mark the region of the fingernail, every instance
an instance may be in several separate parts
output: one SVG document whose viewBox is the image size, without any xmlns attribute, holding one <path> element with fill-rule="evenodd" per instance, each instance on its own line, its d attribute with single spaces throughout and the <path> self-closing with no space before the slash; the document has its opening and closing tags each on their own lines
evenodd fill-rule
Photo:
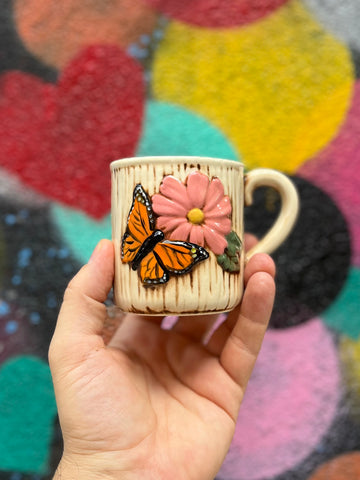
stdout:
<svg viewBox="0 0 360 480">
<path fill-rule="evenodd" d="M 102 249 L 102 241 L 100 241 L 96 246 L 91 255 L 88 262 L 89 264 L 95 261 L 99 254 Z"/>
</svg>

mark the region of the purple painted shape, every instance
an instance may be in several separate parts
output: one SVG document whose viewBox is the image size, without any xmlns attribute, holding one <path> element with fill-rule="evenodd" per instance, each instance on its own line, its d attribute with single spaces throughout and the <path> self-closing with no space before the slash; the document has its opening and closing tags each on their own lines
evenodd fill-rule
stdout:
<svg viewBox="0 0 360 480">
<path fill-rule="evenodd" d="M 360 170 L 360 82 L 355 83 L 353 100 L 346 119 L 337 136 L 318 156 L 306 163 L 299 169 L 298 174 L 312 182 L 330 195 L 344 215 L 347 220 L 351 234 L 353 251 L 353 264 L 360 267 L 360 190 L 359 186 Z"/>
<path fill-rule="evenodd" d="M 217 477 L 223 480 L 258 480 L 275 476 L 293 468 L 308 456 L 327 432 L 336 415 L 337 407 L 342 394 L 339 364 L 336 348 L 329 332 L 320 319 L 314 319 L 304 324 L 284 330 L 269 330 L 266 334 L 262 349 L 248 386 L 240 412 L 234 438 L 228 455 Z"/>
</svg>

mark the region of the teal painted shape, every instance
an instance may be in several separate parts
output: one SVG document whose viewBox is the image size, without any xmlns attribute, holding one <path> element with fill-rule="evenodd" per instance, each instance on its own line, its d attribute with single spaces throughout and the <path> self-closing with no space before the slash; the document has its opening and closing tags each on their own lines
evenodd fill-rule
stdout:
<svg viewBox="0 0 360 480">
<path fill-rule="evenodd" d="M 235 160 L 240 160 L 235 149 L 222 133 L 203 118 L 183 108 L 168 103 L 153 101 L 147 102 L 143 133 L 137 151 L 137 156 L 171 155 L 207 156 Z M 109 215 L 98 221 L 88 216 L 83 212 L 63 206 L 57 203 L 53 203 L 50 210 L 53 221 L 57 226 L 61 236 L 78 260 L 82 263 L 86 263 L 99 240 L 103 238 L 111 238 L 111 216 Z"/>
<path fill-rule="evenodd" d="M 108 215 L 98 222 L 81 211 L 76 210 L 53 203 L 50 208 L 51 216 L 53 221 L 58 227 L 61 237 L 71 249 L 76 258 L 82 263 L 86 263 L 97 243 L 103 238 L 111 239 L 111 215 Z"/>
<path fill-rule="evenodd" d="M 205 156 L 230 159 L 231 160 L 239 160 L 239 156 L 235 148 L 222 132 L 202 117 L 183 108 L 169 103 L 154 101 L 147 101 L 143 133 L 137 151 L 137 156 L 168 155 L 174 155 Z"/>
<path fill-rule="evenodd" d="M 344 285 L 338 296 L 330 306 L 322 315 L 323 320 L 325 321 L 327 325 L 355 340 L 359 338 L 360 334 L 360 317 L 359 313 L 360 291 L 360 269 L 355 267 L 351 267 L 348 276 Z"/>
<path fill-rule="evenodd" d="M 0 470 L 14 470 L 20 472 L 29 472 L 43 474 L 48 472 L 48 463 L 53 430 L 53 424 L 56 413 L 56 406 L 50 371 L 48 365 L 40 359 L 30 356 L 17 356 L 2 364 L 0 371 Z"/>
</svg>

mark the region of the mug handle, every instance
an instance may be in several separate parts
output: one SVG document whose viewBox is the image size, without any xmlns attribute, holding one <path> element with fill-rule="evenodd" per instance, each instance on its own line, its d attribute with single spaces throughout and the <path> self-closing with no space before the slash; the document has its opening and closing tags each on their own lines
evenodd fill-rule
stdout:
<svg viewBox="0 0 360 480">
<path fill-rule="evenodd" d="M 281 201 L 281 209 L 277 219 L 272 227 L 260 241 L 246 253 L 246 262 L 256 253 L 265 253 L 270 254 L 282 244 L 291 231 L 297 219 L 299 208 L 299 199 L 297 191 L 293 183 L 283 174 L 275 170 L 263 168 L 259 168 L 251 171 L 245 175 L 244 198 L 245 206 L 251 206 L 253 199 L 253 193 L 255 189 L 262 186 L 266 186 L 274 188 L 280 195 Z"/>
</svg>

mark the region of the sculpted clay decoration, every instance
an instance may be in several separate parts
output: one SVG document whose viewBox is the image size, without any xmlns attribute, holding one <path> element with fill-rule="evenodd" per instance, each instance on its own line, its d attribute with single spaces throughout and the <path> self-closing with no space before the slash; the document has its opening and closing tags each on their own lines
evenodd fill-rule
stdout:
<svg viewBox="0 0 360 480">
<path fill-rule="evenodd" d="M 239 271 L 239 256 L 242 244 L 236 233 L 231 231 L 231 221 L 230 217 L 232 209 L 229 197 L 225 195 L 223 185 L 219 178 L 209 179 L 207 175 L 198 171 L 192 171 L 184 183 L 171 175 L 165 176 L 157 193 L 150 199 L 141 184 L 136 185 L 133 194 L 133 202 L 128 216 L 126 231 L 122 239 L 121 259 L 123 263 L 129 263 L 134 271 L 138 271 L 143 285 L 156 285 L 168 283 L 170 275 L 181 275 L 190 272 L 197 263 L 210 257 L 207 248 L 214 253 L 220 266 L 225 270 L 231 272 Z"/>
<path fill-rule="evenodd" d="M 232 229 L 232 223 L 230 218 L 232 211 L 230 199 L 224 192 L 224 187 L 219 178 L 214 177 L 210 180 L 207 175 L 198 171 L 194 171 L 189 174 L 184 184 L 173 176 L 165 176 L 160 187 L 160 192 L 152 197 L 154 212 L 158 215 L 157 226 L 169 235 L 170 239 L 188 240 L 211 250 L 217 257 L 219 265 L 228 272 L 238 272 L 240 268 L 240 262 L 241 242 L 238 236 Z"/>
</svg>

